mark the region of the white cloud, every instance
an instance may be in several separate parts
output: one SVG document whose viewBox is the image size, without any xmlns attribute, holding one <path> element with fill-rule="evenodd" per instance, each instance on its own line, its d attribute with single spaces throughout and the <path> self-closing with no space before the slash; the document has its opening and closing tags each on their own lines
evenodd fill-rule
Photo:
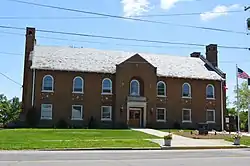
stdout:
<svg viewBox="0 0 250 166">
<path fill-rule="evenodd" d="M 170 8 L 174 7 L 177 2 L 181 0 L 161 0 L 161 8 L 165 10 L 169 10 Z"/>
<path fill-rule="evenodd" d="M 216 6 L 212 11 L 206 12 L 205 12 L 201 14 L 200 15 L 201 20 L 206 21 L 214 19 L 221 16 L 225 16 L 228 15 L 228 11 L 238 9 L 240 8 L 240 5 L 236 4 L 228 6 L 220 5 Z"/>
<path fill-rule="evenodd" d="M 142 15 L 144 13 L 149 11 L 149 7 L 150 3 L 149 0 L 122 0 L 121 3 L 123 4 L 123 8 L 124 16 L 126 17 L 130 17 Z"/>
<path fill-rule="evenodd" d="M 169 9 L 174 7 L 176 3 L 186 1 L 194 1 L 192 0 L 161 0 L 161 8 L 165 10 L 169 10 Z"/>
</svg>

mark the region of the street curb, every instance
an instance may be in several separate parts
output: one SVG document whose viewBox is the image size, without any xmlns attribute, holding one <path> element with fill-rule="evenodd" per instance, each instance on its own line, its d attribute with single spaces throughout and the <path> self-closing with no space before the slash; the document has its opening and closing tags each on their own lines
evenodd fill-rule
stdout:
<svg viewBox="0 0 250 166">
<path fill-rule="evenodd" d="M 105 151 L 122 150 L 198 150 L 205 149 L 203 150 L 210 149 L 235 149 L 246 148 L 250 148 L 249 146 L 210 146 L 190 147 L 170 147 L 162 146 L 164 147 L 154 148 L 73 148 L 55 149 L 39 149 L 36 151 L 99 151 L 103 150 Z"/>
<path fill-rule="evenodd" d="M 162 146 L 161 149 L 164 150 L 200 150 L 205 149 L 203 150 L 210 149 L 239 149 L 246 148 L 250 148 L 249 146 L 203 146 L 193 147 L 195 146 L 191 147 L 172 147 Z"/>
<path fill-rule="evenodd" d="M 162 150 L 162 148 L 161 147 L 149 148 L 124 148 L 120 147 L 122 148 L 71 148 L 55 149 L 39 149 L 36 151 L 99 151 L 103 150 L 107 151 L 118 150 Z"/>
</svg>

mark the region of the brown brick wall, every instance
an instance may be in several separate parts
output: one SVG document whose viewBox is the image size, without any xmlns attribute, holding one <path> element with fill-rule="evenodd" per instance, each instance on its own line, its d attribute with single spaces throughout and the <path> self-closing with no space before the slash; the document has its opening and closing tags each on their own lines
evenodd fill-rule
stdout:
<svg viewBox="0 0 250 166">
<path fill-rule="evenodd" d="M 101 105 L 109 105 L 113 106 L 113 120 L 110 124 L 114 123 L 114 127 L 126 124 L 127 117 L 126 106 L 126 101 L 129 94 L 129 83 L 132 78 L 139 78 L 143 81 L 144 87 L 144 96 L 148 98 L 147 105 L 147 127 L 159 127 L 163 128 L 172 127 L 175 121 L 179 122 L 182 127 L 196 127 L 195 124 L 197 123 L 206 121 L 206 109 L 216 109 L 216 116 L 217 127 L 220 127 L 221 118 L 220 97 L 220 82 L 216 81 L 188 79 L 157 77 L 156 74 L 156 69 L 148 63 L 142 63 L 144 60 L 140 58 L 138 63 L 131 63 L 134 61 L 139 59 L 132 59 L 117 66 L 117 71 L 115 75 L 110 74 L 94 73 L 67 72 L 63 71 L 46 71 L 36 70 L 35 101 L 35 105 L 39 114 L 40 112 L 40 105 L 44 103 L 53 103 L 53 121 L 49 124 L 54 124 L 61 119 L 65 120 L 69 123 L 74 123 L 70 120 L 71 114 L 71 106 L 77 104 L 84 105 L 84 120 L 82 124 L 87 125 L 91 116 L 93 116 L 97 124 L 101 127 L 103 123 L 101 121 Z M 49 74 L 54 77 L 54 93 L 45 93 L 41 92 L 42 80 L 44 76 Z M 72 94 L 72 87 L 73 79 L 77 76 L 81 76 L 84 80 L 84 94 Z M 113 82 L 113 95 L 101 95 L 102 78 L 110 78 Z M 156 85 L 159 80 L 164 81 L 167 86 L 167 97 L 156 97 Z M 156 110 L 159 106 L 167 109 L 167 122 L 156 122 Z M 207 84 L 213 84 L 215 87 L 216 100 L 207 100 L 205 94 Z M 190 108 L 192 111 L 192 123 L 182 123 L 182 108 Z M 182 85 L 186 82 L 191 85 L 192 99 L 182 99 Z M 150 111 L 152 107 L 154 111 Z M 124 109 L 121 111 L 121 106 Z M 41 123 L 45 123 L 43 120 Z"/>
<path fill-rule="evenodd" d="M 40 125 L 52 125 L 56 123 L 62 118 L 71 124 L 76 124 L 84 126 L 88 124 L 90 117 L 93 116 L 98 127 L 108 126 L 113 127 L 125 126 L 127 122 L 127 98 L 129 94 L 130 81 L 134 78 L 140 81 L 141 87 L 141 95 L 147 97 L 147 108 L 146 113 L 147 127 L 167 128 L 174 127 L 174 122 L 179 122 L 183 128 L 192 128 L 196 127 L 196 123 L 205 122 L 206 118 L 206 109 L 215 109 L 216 124 L 211 125 L 214 127 L 221 128 L 221 86 L 219 81 L 215 81 L 192 79 L 157 77 L 157 68 L 150 64 L 139 55 L 135 55 L 122 63 L 117 65 L 115 74 L 91 73 L 77 72 L 36 70 L 34 105 L 39 115 L 41 104 L 53 104 L 53 120 L 44 120 L 40 121 Z M 31 63 L 28 59 L 30 51 L 33 50 L 35 39 L 35 29 L 27 29 L 25 56 L 23 99 L 24 112 L 31 108 L 32 90 L 32 70 L 30 69 Z M 42 80 L 45 75 L 52 75 L 54 78 L 54 93 L 45 93 L 41 92 Z M 83 105 L 84 117 L 83 121 L 72 121 L 70 118 L 72 105 Z M 81 76 L 84 80 L 84 94 L 72 94 L 73 79 L 77 76 Z M 105 77 L 112 79 L 113 95 L 101 95 L 102 81 Z M 112 106 L 112 122 L 101 122 L 101 106 L 108 106 Z M 167 97 L 157 97 L 156 85 L 158 81 L 164 81 L 167 86 Z M 156 111 L 157 107 L 166 108 L 167 112 L 167 122 L 156 122 Z M 186 82 L 192 86 L 192 99 L 182 99 L 182 85 Z M 192 110 L 192 123 L 182 123 L 182 108 L 188 108 Z M 207 100 L 205 95 L 207 83 L 215 85 L 215 100 Z M 209 62 L 217 61 L 217 50 L 211 50 L 207 48 L 207 54 Z M 224 106 L 224 116 L 226 109 L 226 95 L 224 90 L 224 96 L 223 100 Z M 33 35 L 28 35 L 31 30 Z M 200 58 L 195 55 L 194 58 Z"/>
</svg>

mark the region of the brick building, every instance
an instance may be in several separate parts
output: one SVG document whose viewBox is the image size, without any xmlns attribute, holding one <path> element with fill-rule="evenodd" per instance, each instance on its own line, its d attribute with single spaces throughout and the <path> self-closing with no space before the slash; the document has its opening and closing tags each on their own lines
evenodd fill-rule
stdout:
<svg viewBox="0 0 250 166">
<path fill-rule="evenodd" d="M 198 52 L 194 52 L 189 56 L 185 57 L 181 56 L 157 55 L 151 54 L 116 51 L 108 51 L 84 48 L 79 48 L 48 46 L 44 46 L 36 45 L 35 34 L 35 28 L 27 28 L 26 37 L 23 89 L 23 102 L 24 114 L 33 107 L 39 116 L 37 120 L 39 126 L 52 126 L 62 119 L 70 125 L 79 126 L 87 126 L 92 118 L 97 127 L 111 127 L 109 128 L 133 127 L 172 128 L 178 125 L 183 128 L 195 128 L 199 122 L 208 122 L 211 128 L 222 129 L 224 124 L 225 104 L 226 95 L 223 89 L 225 82 L 225 73 L 218 69 L 217 45 L 211 44 L 206 47 L 206 58 Z"/>
</svg>

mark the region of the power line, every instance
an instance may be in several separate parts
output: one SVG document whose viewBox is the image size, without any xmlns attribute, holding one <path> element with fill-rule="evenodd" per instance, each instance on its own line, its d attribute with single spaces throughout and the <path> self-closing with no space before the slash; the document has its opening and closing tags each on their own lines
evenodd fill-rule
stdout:
<svg viewBox="0 0 250 166">
<path fill-rule="evenodd" d="M 203 44 L 189 43 L 179 42 L 175 42 L 165 41 L 153 40 L 141 39 L 129 38 L 121 37 L 105 36 L 99 35 L 85 34 L 81 33 L 67 32 L 58 31 L 46 30 L 39 29 L 35 30 L 38 32 L 47 33 L 59 34 L 64 35 L 79 36 L 86 37 L 99 38 L 108 39 L 117 40 L 132 41 L 141 42 L 154 43 L 163 44 L 180 45 L 193 46 L 204 47 L 207 45 Z M 228 46 L 218 45 L 218 47 L 230 49 L 237 49 L 250 50 L 250 48 L 246 47 Z M 25 28 L 16 27 L 4 26 L 0 25 L 0 28 L 9 29 L 21 30 L 25 30 Z"/>
<path fill-rule="evenodd" d="M 159 14 L 151 15 L 147 15 L 135 16 L 138 17 L 165 17 L 180 16 L 191 16 L 203 14 L 205 12 L 195 12 L 193 13 L 181 13 L 165 14 Z M 232 11 L 218 12 L 208 12 L 212 14 L 216 14 L 231 13 L 236 13 L 245 12 L 242 10 L 236 10 Z"/>
<path fill-rule="evenodd" d="M 246 6 L 244 9 L 244 11 L 248 11 L 250 8 L 250 6 Z"/>
<path fill-rule="evenodd" d="M 5 34 L 10 34 L 24 37 L 26 36 L 23 34 L 13 32 L 1 31 L 0 32 L 0 33 Z"/>
<path fill-rule="evenodd" d="M 5 20 L 19 20 L 23 19 L 28 20 L 32 19 L 45 20 L 65 20 L 70 19 L 68 20 L 75 19 L 103 19 L 108 17 L 86 17 L 88 16 L 83 17 L 77 16 L 79 17 L 64 17 L 66 16 L 60 17 L 54 17 L 38 16 L 34 17 L 24 16 L 0 16 L 0 19 Z M 132 18 L 155 17 L 166 17 L 183 16 L 191 16 L 203 14 L 205 12 L 197 12 L 195 13 L 180 13 L 166 14 L 162 14 L 146 15 L 142 15 L 130 17 Z M 215 14 L 231 13 L 235 13 L 244 12 L 243 10 L 235 10 L 235 11 L 217 12 L 210 12 L 208 13 Z"/>
<path fill-rule="evenodd" d="M 1 71 L 0 74 L 0 75 L 4 76 L 6 78 L 16 84 L 22 87 L 22 84 L 19 83 L 14 80 L 5 74 L 4 75 Z"/>
<path fill-rule="evenodd" d="M 85 43 L 100 44 L 104 45 L 108 45 L 112 44 L 110 45 L 123 46 L 139 47 L 144 47 L 148 48 L 146 47 L 159 48 L 166 48 L 166 46 L 154 45 L 145 45 L 129 44 L 118 43 L 102 42 L 89 41 L 85 40 L 75 40 L 62 38 L 58 38 L 43 36 L 38 36 L 40 35 L 36 36 L 39 38 L 50 39 L 54 40 L 69 41 L 81 42 Z M 173 46 L 170 47 L 179 48 L 198 48 L 194 46 L 192 47 L 188 46 L 190 47 Z"/>
<path fill-rule="evenodd" d="M 5 52 L 0 52 L 0 54 L 15 55 L 22 55 L 24 54 L 17 53 Z"/>
<path fill-rule="evenodd" d="M 106 14 L 94 12 L 87 11 L 74 9 L 61 7 L 57 6 L 47 5 L 37 3 L 21 1 L 22 0 L 7 0 L 10 1 L 25 4 L 38 6 L 43 7 L 50 8 L 67 11 L 81 13 L 93 15 L 108 17 L 119 19 L 128 20 L 130 20 L 142 22 L 153 23 L 167 25 L 177 26 L 182 27 L 193 28 L 207 30 L 216 31 L 232 33 L 242 34 L 247 35 L 247 33 L 243 32 L 236 31 L 224 29 L 215 28 L 203 27 L 190 25 L 178 24 L 171 23 L 158 21 L 148 20 L 136 18 L 125 17 L 121 16 Z"/>
<path fill-rule="evenodd" d="M 172 48 L 186 48 L 184 49 L 198 48 L 198 46 L 190 46 L 186 47 L 182 46 L 173 46 L 169 47 L 164 45 L 165 46 L 155 45 L 146 45 L 130 44 L 118 43 L 102 42 L 95 41 L 83 40 L 78 40 L 65 38 L 51 37 L 46 36 L 36 35 L 36 38 L 50 39 L 54 40 L 65 41 L 69 41 L 85 43 L 97 44 L 108 45 L 124 46 L 139 47 L 144 47 L 148 48 L 146 47 L 159 48 L 167 48 L 165 47 Z M 15 33 L 3 31 L 0 31 L 0 33 L 7 34 L 22 36 L 26 36 L 20 33 Z"/>
</svg>

